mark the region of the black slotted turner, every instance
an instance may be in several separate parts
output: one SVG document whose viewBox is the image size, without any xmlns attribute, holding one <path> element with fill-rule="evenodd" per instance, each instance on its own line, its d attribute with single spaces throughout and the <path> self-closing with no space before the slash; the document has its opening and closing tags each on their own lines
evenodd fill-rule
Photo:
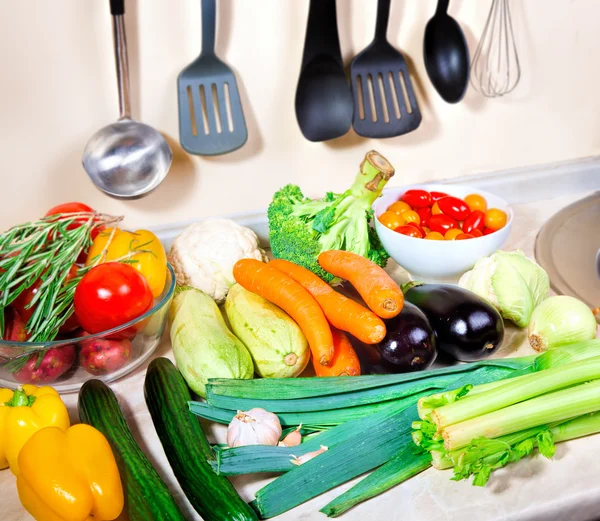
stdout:
<svg viewBox="0 0 600 521">
<path fill-rule="evenodd" d="M 353 126 L 357 134 L 365 137 L 378 138 L 398 136 L 415 130 L 420 124 L 422 118 L 405 59 L 401 53 L 391 46 L 386 37 L 391 0 L 379 0 L 378 5 L 376 27 L 374 41 L 352 60 L 350 68 L 352 91 L 354 99 L 354 109 Z"/>
<path fill-rule="evenodd" d="M 233 71 L 215 55 L 216 0 L 201 0 L 202 22 L 202 50 L 200 56 L 183 70 L 178 77 L 178 92 L 180 143 L 187 152 L 198 155 L 218 155 L 233 151 L 241 147 L 247 141 L 247 130 L 236 80 Z"/>
</svg>

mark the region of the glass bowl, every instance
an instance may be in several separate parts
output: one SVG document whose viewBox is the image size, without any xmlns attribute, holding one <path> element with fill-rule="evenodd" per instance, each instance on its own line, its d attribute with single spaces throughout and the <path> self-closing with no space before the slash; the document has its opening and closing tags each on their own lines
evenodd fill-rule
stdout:
<svg viewBox="0 0 600 521">
<path fill-rule="evenodd" d="M 77 392 L 82 384 L 89 379 L 97 378 L 105 382 L 113 381 L 131 372 L 147 360 L 159 344 L 167 323 L 169 306 L 172 299 L 176 283 L 173 268 L 168 264 L 167 277 L 162 294 L 156 299 L 152 308 L 143 315 L 116 328 L 96 334 L 43 343 L 7 341 L 0 339 L 0 387 L 13 387 L 27 383 L 37 385 L 50 385 L 60 393 Z M 25 374 L 10 371 L 38 353 L 44 353 L 57 348 L 61 349 L 53 352 L 61 365 L 71 364 L 70 368 L 58 378 L 52 380 L 50 363 L 43 365 L 50 370 L 42 376 L 27 379 Z M 98 360 L 107 362 L 104 368 L 97 369 L 93 362 Z M 113 355 L 112 359 L 98 358 L 98 351 Z M 87 369 L 81 363 L 85 358 Z"/>
</svg>

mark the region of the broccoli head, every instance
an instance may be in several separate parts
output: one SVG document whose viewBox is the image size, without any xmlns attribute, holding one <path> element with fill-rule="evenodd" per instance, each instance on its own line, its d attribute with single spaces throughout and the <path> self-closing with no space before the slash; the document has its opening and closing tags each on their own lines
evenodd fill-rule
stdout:
<svg viewBox="0 0 600 521">
<path fill-rule="evenodd" d="M 271 249 L 275 257 L 285 259 L 307 268 L 329 283 L 337 282 L 333 276 L 321 268 L 316 260 L 322 251 L 335 250 L 348 250 L 365 257 L 385 268 L 389 256 L 381 244 L 375 230 L 369 225 L 373 215 L 371 206 L 395 171 L 386 160 L 376 152 L 372 151 L 367 154 L 353 185 L 345 192 L 341 194 L 327 193 L 323 199 L 315 200 L 305 197 L 297 185 L 288 185 L 276 192 L 268 209 L 269 235 Z"/>
</svg>

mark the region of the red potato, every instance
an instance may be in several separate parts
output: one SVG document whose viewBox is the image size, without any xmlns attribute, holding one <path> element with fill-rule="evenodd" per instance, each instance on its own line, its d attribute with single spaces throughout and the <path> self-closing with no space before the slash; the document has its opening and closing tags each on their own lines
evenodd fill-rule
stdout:
<svg viewBox="0 0 600 521">
<path fill-rule="evenodd" d="M 7 341 L 19 342 L 23 342 L 27 340 L 27 333 L 25 329 L 26 322 L 14 308 L 8 308 L 5 312 L 5 327 L 3 339 Z"/>
<path fill-rule="evenodd" d="M 126 339 L 119 340 L 101 339 L 90 339 L 80 343 L 81 351 L 80 349 L 79 360 L 81 367 L 89 373 L 97 376 L 109 374 L 114 372 L 126 365 L 131 360 L 132 354 L 132 346 L 130 341 Z"/>
<path fill-rule="evenodd" d="M 74 345 L 65 345 L 67 346 L 52 348 L 46 351 L 38 367 L 38 353 L 31 355 L 25 365 L 20 369 L 12 374 L 15 380 L 21 383 L 40 384 L 45 384 L 53 382 L 69 370 L 72 366 L 76 356 Z"/>
</svg>

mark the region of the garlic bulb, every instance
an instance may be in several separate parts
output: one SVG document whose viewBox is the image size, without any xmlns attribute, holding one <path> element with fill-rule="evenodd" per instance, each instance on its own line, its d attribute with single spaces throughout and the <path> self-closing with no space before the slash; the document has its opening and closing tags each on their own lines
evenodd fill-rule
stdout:
<svg viewBox="0 0 600 521">
<path fill-rule="evenodd" d="M 227 435 L 227 443 L 229 447 L 236 447 L 250 445 L 266 445 L 277 446 L 282 433 L 280 421 L 276 415 L 261 408 L 254 408 L 247 412 L 239 411 L 234 417 L 229 425 Z"/>
</svg>

